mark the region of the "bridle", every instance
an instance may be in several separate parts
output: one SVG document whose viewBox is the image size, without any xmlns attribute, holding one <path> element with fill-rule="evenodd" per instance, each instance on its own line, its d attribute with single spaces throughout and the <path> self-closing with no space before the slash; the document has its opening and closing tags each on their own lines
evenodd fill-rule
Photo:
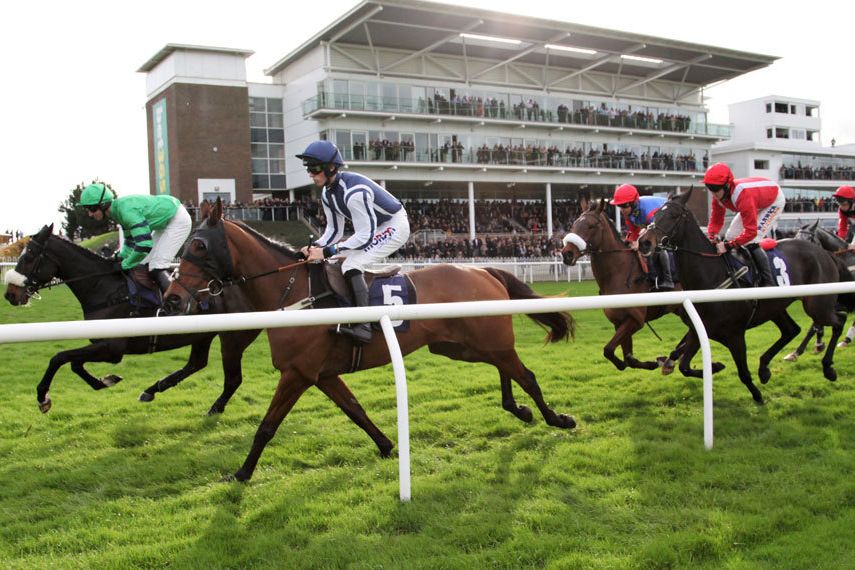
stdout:
<svg viewBox="0 0 855 570">
<path fill-rule="evenodd" d="M 28 299 L 32 298 L 37 300 L 41 299 L 38 291 L 46 287 L 50 287 L 63 283 L 63 281 L 58 279 L 52 278 L 44 282 L 38 280 L 34 276 L 38 275 L 44 260 L 46 259 L 54 264 L 57 268 L 61 266 L 60 261 L 47 249 L 46 245 L 33 239 L 27 245 L 25 252 L 31 254 L 36 258 L 28 275 L 21 273 L 26 280 L 23 289 Z"/>
</svg>

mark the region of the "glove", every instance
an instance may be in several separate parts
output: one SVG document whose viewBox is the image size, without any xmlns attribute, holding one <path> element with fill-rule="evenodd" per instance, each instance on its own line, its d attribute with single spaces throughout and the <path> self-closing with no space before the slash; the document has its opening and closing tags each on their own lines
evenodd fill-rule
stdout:
<svg viewBox="0 0 855 570">
<path fill-rule="evenodd" d="M 724 244 L 726 250 L 729 251 L 737 247 L 737 245 L 732 241 L 725 241 Z"/>
</svg>

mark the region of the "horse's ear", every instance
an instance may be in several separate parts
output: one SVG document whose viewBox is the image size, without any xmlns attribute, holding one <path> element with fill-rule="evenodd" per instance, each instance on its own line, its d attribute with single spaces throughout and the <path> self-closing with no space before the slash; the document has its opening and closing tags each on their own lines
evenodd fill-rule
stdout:
<svg viewBox="0 0 855 570">
<path fill-rule="evenodd" d="M 212 208 L 211 203 L 205 198 L 200 205 L 199 210 L 199 214 L 200 218 L 198 219 L 203 219 L 207 218 Z"/>
<path fill-rule="evenodd" d="M 223 217 L 223 205 L 222 201 L 220 197 L 218 197 L 213 205 L 209 214 L 209 221 L 215 223 L 219 222 Z"/>
<path fill-rule="evenodd" d="M 688 203 L 690 197 L 694 189 L 692 185 L 688 191 L 681 194 L 676 194 L 673 199 L 678 201 L 684 205 Z"/>
<path fill-rule="evenodd" d="M 579 204 L 580 212 L 583 212 L 589 208 L 589 203 L 588 198 L 584 196 L 580 199 Z"/>
<path fill-rule="evenodd" d="M 596 212 L 599 213 L 603 212 L 605 208 L 605 200 L 603 199 L 599 199 L 601 200 L 596 201 L 594 205 L 596 208 Z"/>
<path fill-rule="evenodd" d="M 812 225 L 810 229 L 811 231 L 815 232 L 821 220 L 819 219 L 817 219 Z"/>
<path fill-rule="evenodd" d="M 54 225 L 52 222 L 48 227 L 48 233 L 52 234 L 53 233 Z"/>
</svg>

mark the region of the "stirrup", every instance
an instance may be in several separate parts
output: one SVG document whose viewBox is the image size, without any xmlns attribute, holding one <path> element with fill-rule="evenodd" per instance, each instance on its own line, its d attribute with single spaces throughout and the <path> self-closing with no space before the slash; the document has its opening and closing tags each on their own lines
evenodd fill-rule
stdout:
<svg viewBox="0 0 855 570">
<path fill-rule="evenodd" d="M 361 344 L 367 344 L 371 342 L 373 334 L 369 323 L 361 323 L 360 324 L 346 325 L 338 324 L 331 330 L 337 334 L 349 337 L 355 342 Z"/>
</svg>

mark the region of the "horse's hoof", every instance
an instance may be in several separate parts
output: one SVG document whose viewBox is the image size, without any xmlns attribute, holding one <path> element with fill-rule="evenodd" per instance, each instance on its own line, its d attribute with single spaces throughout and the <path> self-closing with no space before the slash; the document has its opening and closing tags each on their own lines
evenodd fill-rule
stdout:
<svg viewBox="0 0 855 570">
<path fill-rule="evenodd" d="M 144 391 L 140 395 L 138 399 L 141 402 L 150 402 L 154 400 L 155 399 L 155 395 Z"/>
<path fill-rule="evenodd" d="M 666 376 L 671 374 L 674 372 L 676 364 L 674 361 L 668 358 L 662 363 L 661 370 L 662 375 Z"/>
<path fill-rule="evenodd" d="M 224 412 L 224 408 L 219 407 L 215 405 L 214 405 L 207 411 L 207 416 L 213 416 L 222 414 Z"/>
<path fill-rule="evenodd" d="M 530 408 L 523 405 L 518 406 L 514 415 L 522 421 L 526 423 L 531 423 L 533 420 L 533 414 Z"/>
<path fill-rule="evenodd" d="M 851 342 L 852 341 L 844 340 L 842 341 L 841 341 L 837 344 L 837 348 L 846 348 L 850 346 Z"/>
<path fill-rule="evenodd" d="M 725 365 L 723 363 L 717 362 L 713 362 L 711 367 L 712 369 L 712 373 L 715 374 L 725 369 Z"/>
<path fill-rule="evenodd" d="M 764 367 L 758 370 L 758 375 L 762 384 L 767 384 L 771 377 L 771 372 L 768 367 Z"/>
<path fill-rule="evenodd" d="M 565 414 L 558 414 L 559 422 L 558 427 L 565 429 L 572 429 L 576 427 L 576 422 L 574 418 Z"/>
<path fill-rule="evenodd" d="M 44 414 L 48 413 L 52 406 L 52 402 L 50 398 L 46 396 L 45 400 L 41 402 L 38 402 L 38 406 L 41 412 Z"/>
<path fill-rule="evenodd" d="M 832 367 L 826 367 L 828 368 L 824 368 L 824 377 L 828 380 L 834 383 L 837 379 L 837 375 L 836 370 Z"/>
<path fill-rule="evenodd" d="M 100 379 L 103 384 L 107 387 L 112 387 L 119 383 L 122 379 L 122 377 L 114 374 L 110 374 Z"/>
<path fill-rule="evenodd" d="M 799 356 L 796 352 L 793 352 L 783 357 L 783 360 L 789 362 L 793 362 L 797 361 Z"/>
<path fill-rule="evenodd" d="M 765 405 L 765 402 L 761 394 L 757 393 L 759 394 L 753 396 L 754 401 L 757 405 L 761 406 Z"/>
</svg>

